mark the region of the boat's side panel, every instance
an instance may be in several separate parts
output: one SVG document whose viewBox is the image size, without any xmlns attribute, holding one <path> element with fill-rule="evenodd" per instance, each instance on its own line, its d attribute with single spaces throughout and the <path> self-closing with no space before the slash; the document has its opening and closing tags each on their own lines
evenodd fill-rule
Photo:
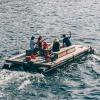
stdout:
<svg viewBox="0 0 100 100">
<path fill-rule="evenodd" d="M 33 70 L 40 68 L 40 67 L 45 68 L 47 69 L 43 72 L 46 73 L 54 69 L 56 69 L 56 68 L 61 66 L 67 63 L 68 62 L 72 61 L 86 54 L 87 52 L 88 54 L 89 48 L 90 47 L 85 47 L 78 45 L 73 45 L 75 46 L 71 46 L 75 48 L 73 49 L 74 48 L 70 49 L 73 50 L 69 53 L 65 54 L 65 53 L 63 50 L 63 58 L 62 56 L 56 60 L 52 62 L 46 62 L 42 61 L 42 63 L 39 59 L 39 61 L 37 61 L 33 62 L 35 61 L 27 62 L 24 63 L 25 55 L 25 53 L 24 53 L 20 55 L 18 55 L 7 60 L 6 61 L 7 63 L 18 64 L 22 65 L 24 68 L 31 69 L 35 69 Z M 65 50 L 66 52 L 66 48 L 62 49 Z M 67 51 L 68 53 L 68 48 Z"/>
<path fill-rule="evenodd" d="M 20 58 L 24 56 L 25 58 L 25 53 L 23 53 L 18 55 L 17 55 L 13 57 L 12 57 L 9 59 L 7 60 L 12 60 Z"/>
<path fill-rule="evenodd" d="M 66 59 L 74 58 L 74 57 L 83 53 L 86 51 L 89 51 L 89 48 L 87 47 L 76 46 L 75 49 L 76 49 L 75 52 L 73 52 L 64 56 L 60 58 L 53 62 L 57 64 L 58 64 L 62 61 Z"/>
<path fill-rule="evenodd" d="M 60 64 L 56 64 L 54 65 L 49 69 L 44 72 L 45 73 L 51 72 L 50 71 L 55 69 L 69 62 L 77 60 L 79 58 L 80 58 L 85 55 L 89 53 L 87 49 L 86 51 L 83 52 L 78 54 L 78 55 L 71 57 L 60 62 L 58 63 Z"/>
<path fill-rule="evenodd" d="M 19 63 L 18 64 L 23 62 L 23 61 L 25 58 L 25 53 L 23 53 L 18 55 L 17 55 L 6 60 L 6 62 L 11 63 L 17 63 L 15 64 Z"/>
</svg>

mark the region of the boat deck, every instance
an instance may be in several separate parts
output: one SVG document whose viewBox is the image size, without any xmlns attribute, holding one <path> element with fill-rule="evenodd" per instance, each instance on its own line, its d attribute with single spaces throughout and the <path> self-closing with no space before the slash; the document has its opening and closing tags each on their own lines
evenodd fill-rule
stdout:
<svg viewBox="0 0 100 100">
<path fill-rule="evenodd" d="M 39 56 L 40 57 L 36 57 L 36 59 L 32 59 L 31 62 L 33 62 L 33 66 L 34 65 L 38 66 L 36 65 L 40 66 L 38 65 L 43 66 L 52 67 L 66 61 L 67 60 L 71 59 L 77 56 L 82 54 L 87 51 L 89 51 L 89 47 L 87 47 L 80 45 L 73 45 L 69 47 L 61 48 L 62 49 L 58 52 L 54 52 L 54 53 L 59 55 L 57 60 L 56 60 L 52 62 L 46 62 L 44 58 Z M 22 64 L 25 60 L 25 53 L 18 55 L 13 57 L 6 60 L 6 62 L 17 64 Z"/>
</svg>

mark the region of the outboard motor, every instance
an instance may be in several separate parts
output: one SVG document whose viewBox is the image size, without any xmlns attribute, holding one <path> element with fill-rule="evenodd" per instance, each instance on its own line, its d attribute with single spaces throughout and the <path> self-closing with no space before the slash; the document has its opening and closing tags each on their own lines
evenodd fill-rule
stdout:
<svg viewBox="0 0 100 100">
<path fill-rule="evenodd" d="M 9 68 L 13 65 L 10 63 L 4 63 L 3 67 L 1 68 L 6 69 L 11 69 Z"/>
<path fill-rule="evenodd" d="M 90 54 L 94 54 L 95 52 L 95 51 L 90 45 L 90 52 L 89 50 Z"/>
</svg>

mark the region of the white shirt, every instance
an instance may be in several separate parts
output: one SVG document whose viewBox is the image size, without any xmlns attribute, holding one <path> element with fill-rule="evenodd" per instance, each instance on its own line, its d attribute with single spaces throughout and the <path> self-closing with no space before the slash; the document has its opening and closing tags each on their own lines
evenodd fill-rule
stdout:
<svg viewBox="0 0 100 100">
<path fill-rule="evenodd" d="M 34 40 L 30 40 L 30 49 L 33 50 L 34 50 L 35 47 L 36 49 L 36 42 Z"/>
</svg>

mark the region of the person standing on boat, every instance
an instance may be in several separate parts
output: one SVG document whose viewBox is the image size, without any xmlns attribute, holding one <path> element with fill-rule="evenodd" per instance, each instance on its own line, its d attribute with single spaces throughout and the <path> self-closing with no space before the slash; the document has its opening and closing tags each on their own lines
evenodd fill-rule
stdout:
<svg viewBox="0 0 100 100">
<path fill-rule="evenodd" d="M 35 37 L 33 36 L 32 35 L 30 42 L 30 49 L 33 53 L 36 47 L 36 42 L 34 41 Z"/>
<path fill-rule="evenodd" d="M 60 51 L 60 44 L 58 39 L 56 37 L 53 42 L 53 44 L 52 51 L 55 52 Z"/>
<path fill-rule="evenodd" d="M 70 31 L 70 36 L 66 37 L 65 33 L 63 36 L 63 47 L 66 47 L 71 46 L 70 37 L 71 39 L 71 33 Z"/>
</svg>

